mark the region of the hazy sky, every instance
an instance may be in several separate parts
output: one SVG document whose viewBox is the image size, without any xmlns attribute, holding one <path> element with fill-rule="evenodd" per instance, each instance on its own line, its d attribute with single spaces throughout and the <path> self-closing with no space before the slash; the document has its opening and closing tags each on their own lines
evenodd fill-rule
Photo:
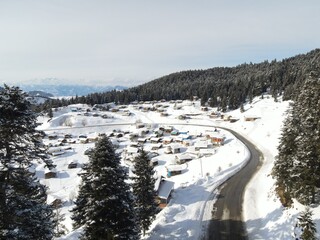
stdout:
<svg viewBox="0 0 320 240">
<path fill-rule="evenodd" d="M 320 0 L 270 0 L 266 1 L 248 0 L 208 0 L 204 1 L 200 0 L 136 0 L 132 1 L 116 0 L 0 0 L 0 83 L 15 84 L 29 82 L 40 82 L 47 78 L 55 78 L 44 82 L 71 83 L 79 83 L 99 85 L 120 85 L 133 86 L 173 72 L 190 69 L 204 69 L 217 66 L 233 66 L 246 62 L 258 62 L 275 59 L 279 60 L 320 47 Z"/>
</svg>

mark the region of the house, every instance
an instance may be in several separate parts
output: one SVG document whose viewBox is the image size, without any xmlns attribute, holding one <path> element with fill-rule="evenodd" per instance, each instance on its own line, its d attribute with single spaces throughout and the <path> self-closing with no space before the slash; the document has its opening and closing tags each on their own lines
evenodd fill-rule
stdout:
<svg viewBox="0 0 320 240">
<path fill-rule="evenodd" d="M 157 150 L 161 148 L 162 148 L 162 144 L 160 143 L 156 144 L 152 144 L 151 146 L 151 150 Z"/>
<path fill-rule="evenodd" d="M 46 151 L 53 156 L 56 156 L 61 155 L 65 153 L 63 149 L 60 147 L 51 147 Z"/>
<path fill-rule="evenodd" d="M 153 137 L 151 138 L 150 139 L 151 143 L 158 143 L 162 140 L 161 139 L 157 137 Z"/>
<path fill-rule="evenodd" d="M 164 152 L 167 154 L 169 154 L 174 153 L 172 154 L 180 153 L 181 151 L 181 147 L 178 145 L 169 145 L 171 146 L 167 146 Z"/>
<path fill-rule="evenodd" d="M 219 131 L 215 130 L 214 132 L 206 133 L 206 138 L 209 139 L 210 139 L 211 143 L 213 143 L 215 145 L 222 145 L 224 144 L 225 136 L 220 133 Z"/>
<path fill-rule="evenodd" d="M 173 142 L 173 138 L 171 137 L 164 137 L 162 141 L 163 144 L 169 144 Z"/>
<path fill-rule="evenodd" d="M 218 112 L 211 112 L 209 116 L 209 118 L 211 118 L 215 119 L 220 117 L 220 113 Z"/>
<path fill-rule="evenodd" d="M 49 140 L 54 140 L 58 138 L 57 134 L 49 134 L 48 137 Z"/>
<path fill-rule="evenodd" d="M 199 151 L 196 150 L 194 146 L 190 146 L 192 147 L 188 147 L 186 151 L 187 154 L 197 157 L 199 155 Z"/>
<path fill-rule="evenodd" d="M 151 167 L 152 166 L 155 166 L 159 164 L 158 160 L 159 161 L 156 157 L 153 158 L 151 158 L 149 163 Z"/>
<path fill-rule="evenodd" d="M 126 148 L 126 151 L 127 155 L 131 156 L 134 155 L 135 155 L 140 152 L 138 148 L 132 147 L 130 147 L 130 146 Z"/>
<path fill-rule="evenodd" d="M 187 116 L 185 115 L 179 115 L 178 118 L 179 120 L 183 120 L 187 119 Z"/>
<path fill-rule="evenodd" d="M 188 134 L 183 134 L 181 136 L 183 141 L 184 140 L 188 140 L 192 139 L 192 136 Z"/>
<path fill-rule="evenodd" d="M 231 122 L 229 123 L 233 123 L 239 120 L 239 119 L 232 117 L 231 117 L 229 121 Z"/>
<path fill-rule="evenodd" d="M 52 168 L 54 169 L 46 169 L 45 174 L 45 179 L 56 178 L 57 177 L 57 173 L 56 169 Z"/>
<path fill-rule="evenodd" d="M 145 124 L 141 123 L 137 123 L 136 126 L 137 129 L 142 128 L 146 127 L 145 126 Z"/>
<path fill-rule="evenodd" d="M 231 121 L 229 120 L 233 117 L 230 115 L 224 115 L 220 117 L 223 117 L 223 120 L 226 121 Z"/>
<path fill-rule="evenodd" d="M 139 138 L 137 139 L 138 143 L 143 144 L 147 142 L 147 139 L 145 138 Z"/>
<path fill-rule="evenodd" d="M 156 202 L 158 203 L 160 208 L 162 208 L 166 207 L 170 200 L 172 191 L 173 191 L 174 187 L 174 182 L 163 179 L 163 177 L 159 177 L 156 181 L 154 190 L 157 194 L 156 198 Z"/>
<path fill-rule="evenodd" d="M 194 143 L 195 150 L 198 151 L 201 149 L 205 149 L 213 147 L 212 146 L 212 144 L 208 143 L 207 139 L 206 141 L 198 141 Z"/>
<path fill-rule="evenodd" d="M 65 134 L 64 137 L 66 139 L 71 139 L 72 138 L 72 134 Z"/>
<path fill-rule="evenodd" d="M 164 152 L 164 153 L 169 154 L 173 153 L 172 152 L 172 147 L 171 146 L 167 146 Z"/>
<path fill-rule="evenodd" d="M 256 116 L 245 116 L 244 119 L 246 121 L 254 121 L 260 118 Z"/>
<path fill-rule="evenodd" d="M 173 130 L 169 133 L 174 136 L 175 136 L 179 135 L 179 131 L 177 130 Z"/>
<path fill-rule="evenodd" d="M 187 154 L 183 154 L 175 156 L 176 160 L 176 161 L 178 164 L 182 164 L 192 160 L 193 158 L 191 155 Z"/>
<path fill-rule="evenodd" d="M 183 140 L 182 143 L 184 146 L 188 146 L 187 147 L 192 145 L 192 141 L 190 140 Z"/>
<path fill-rule="evenodd" d="M 183 170 L 184 170 L 188 167 L 184 164 L 180 165 L 168 165 L 166 166 L 167 172 L 167 176 L 169 177 L 177 175 L 182 174 Z"/>
<path fill-rule="evenodd" d="M 120 110 L 117 108 L 113 108 L 109 111 L 114 112 L 118 112 Z"/>
<path fill-rule="evenodd" d="M 77 162 L 73 161 L 71 161 L 68 165 L 68 169 L 73 169 L 78 167 L 78 166 Z"/>
<path fill-rule="evenodd" d="M 160 129 L 156 129 L 158 130 L 155 130 L 154 134 L 156 134 L 156 137 L 162 137 L 164 132 L 164 131 Z"/>
<path fill-rule="evenodd" d="M 174 129 L 173 126 L 166 126 L 164 129 L 165 132 L 167 133 L 171 133 L 173 130 Z"/>
</svg>

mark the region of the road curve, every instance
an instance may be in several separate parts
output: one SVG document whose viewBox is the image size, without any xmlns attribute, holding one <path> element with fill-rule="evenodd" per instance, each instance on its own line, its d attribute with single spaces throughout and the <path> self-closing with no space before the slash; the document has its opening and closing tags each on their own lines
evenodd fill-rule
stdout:
<svg viewBox="0 0 320 240">
<path fill-rule="evenodd" d="M 237 240 L 248 239 L 246 228 L 244 223 L 242 220 L 242 206 L 245 187 L 257 170 L 261 167 L 263 155 L 252 143 L 239 134 L 227 128 L 223 128 L 231 133 L 246 145 L 249 150 L 251 155 L 248 164 L 219 187 L 219 194 L 213 208 L 212 216 L 205 239 L 208 240 L 212 239 L 217 240 Z"/>
</svg>

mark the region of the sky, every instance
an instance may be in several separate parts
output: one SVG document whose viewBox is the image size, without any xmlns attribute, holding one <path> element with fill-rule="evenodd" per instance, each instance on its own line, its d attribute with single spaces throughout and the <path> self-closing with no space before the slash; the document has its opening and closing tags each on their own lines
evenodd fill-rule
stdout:
<svg viewBox="0 0 320 240">
<path fill-rule="evenodd" d="M 164 0 L 160 1 L 140 0 L 131 1 L 83 0 L 0 0 L 0 84 L 38 84 L 42 83 L 63 84 L 113 85 L 135 86 L 174 72 L 192 69 L 204 69 L 222 66 L 234 66 L 247 62 L 257 63 L 266 60 L 281 59 L 308 52 L 319 47 L 320 37 L 319 25 L 320 21 L 320 0 L 285 0 L 279 1 L 275 0 L 263 1 L 245 0 L 241 1 L 231 0 L 220 1 L 216 0 Z"/>
</svg>

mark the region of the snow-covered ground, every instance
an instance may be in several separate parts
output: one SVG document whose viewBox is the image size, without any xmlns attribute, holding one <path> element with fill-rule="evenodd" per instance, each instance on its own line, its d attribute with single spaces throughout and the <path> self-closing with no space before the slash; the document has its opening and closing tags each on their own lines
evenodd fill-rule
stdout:
<svg viewBox="0 0 320 240">
<path fill-rule="evenodd" d="M 65 153 L 52 157 L 57 167 L 57 178 L 44 179 L 45 171 L 42 165 L 36 166 L 37 174 L 41 181 L 49 187 L 49 201 L 56 199 L 62 199 L 61 213 L 65 215 L 66 219 L 64 223 L 69 230 L 69 234 L 59 239 L 77 239 L 80 231 L 72 232 L 72 224 L 69 211 L 73 206 L 80 180 L 77 174 L 81 171 L 80 165 L 88 161 L 88 157 L 83 153 L 94 146 L 93 141 L 102 133 L 115 135 L 111 138 L 118 146 L 117 151 L 122 157 L 124 165 L 130 167 L 131 163 L 127 161 L 129 150 L 128 146 L 132 143 L 132 135 L 136 134 L 145 138 L 152 137 L 153 131 L 162 126 L 172 126 L 177 130 L 193 136 L 189 143 L 190 147 L 180 143 L 173 143 L 180 146 L 180 153 L 166 154 L 166 145 L 157 151 L 159 163 L 155 168 L 156 172 L 174 183 L 174 189 L 170 203 L 157 216 L 144 239 L 199 239 L 204 234 L 205 224 L 210 218 L 216 187 L 242 167 L 248 159 L 248 152 L 245 146 L 230 133 L 218 128 L 219 134 L 225 136 L 225 144 L 221 146 L 210 146 L 206 153 L 211 153 L 206 156 L 190 153 L 195 150 L 191 147 L 205 140 L 204 136 L 209 135 L 215 131 L 215 126 L 227 127 L 238 132 L 253 142 L 264 154 L 263 165 L 260 170 L 254 177 L 247 188 L 244 201 L 244 219 L 247 225 L 249 235 L 251 239 L 290 239 L 293 232 L 293 227 L 298 214 L 304 207 L 295 202 L 294 207 L 285 211 L 272 192 L 273 181 L 270 174 L 274 157 L 277 153 L 277 146 L 283 119 L 289 104 L 281 101 L 275 102 L 266 95 L 264 99 L 257 98 L 250 104 L 245 105 L 243 114 L 238 110 L 226 113 L 238 120 L 232 123 L 218 118 L 210 118 L 209 114 L 214 110 L 203 111 L 198 102 L 185 101 L 181 102 L 146 104 L 124 106 L 117 111 L 108 112 L 93 110 L 85 105 L 76 105 L 54 111 L 54 117 L 50 120 L 44 118 L 38 120 L 43 123 L 39 128 L 45 131 L 51 138 L 58 137 L 53 140 L 45 139 L 46 144 L 58 145 L 66 134 L 71 134 L 70 145 L 71 149 L 59 149 Z M 188 153 L 193 156 L 193 160 L 186 163 L 182 174 L 168 177 L 166 167 L 174 163 L 176 156 Z M 320 207 L 313 206 L 313 211 L 318 230 L 320 228 Z M 69 162 L 77 162 L 79 167 L 72 169 L 68 168 Z M 149 140 L 144 144 L 145 150 L 150 150 L 153 145 Z M 245 121 L 244 117 L 257 117 L 256 121 Z M 145 123 L 145 128 L 136 128 L 141 123 Z M 161 116 L 161 111 L 167 112 L 167 116 Z M 173 136 L 174 140 L 178 141 L 180 136 Z M 151 111 L 153 107 L 163 110 Z M 127 116 L 128 110 L 132 115 Z M 184 115 L 186 119 L 180 120 Z M 86 138 L 88 143 L 84 143 Z"/>
</svg>

